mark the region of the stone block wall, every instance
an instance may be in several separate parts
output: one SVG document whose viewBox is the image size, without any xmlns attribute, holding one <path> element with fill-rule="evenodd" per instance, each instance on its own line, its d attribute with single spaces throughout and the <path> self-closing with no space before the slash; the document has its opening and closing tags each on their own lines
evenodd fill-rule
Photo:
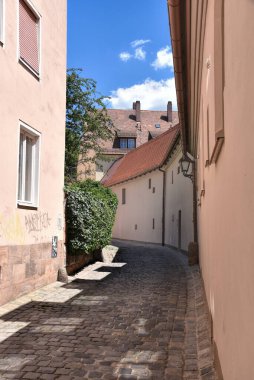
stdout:
<svg viewBox="0 0 254 380">
<path fill-rule="evenodd" d="M 58 241 L 57 257 L 51 257 L 52 246 L 51 243 L 34 244 L 26 245 L 4 246 L 0 247 L 0 304 L 3 304 L 22 295 L 32 291 L 57 280 L 58 268 L 65 266 L 65 262 L 64 245 L 62 241 Z"/>
</svg>

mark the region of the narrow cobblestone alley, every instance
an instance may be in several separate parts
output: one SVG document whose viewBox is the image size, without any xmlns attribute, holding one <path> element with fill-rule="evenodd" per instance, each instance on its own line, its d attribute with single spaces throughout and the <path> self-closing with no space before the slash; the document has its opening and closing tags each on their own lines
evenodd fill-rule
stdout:
<svg viewBox="0 0 254 380">
<path fill-rule="evenodd" d="M 0 379 L 57 379 L 62 380 L 77 379 L 169 379 L 173 380 L 188 379 L 202 379 L 211 380 L 216 378 L 213 368 L 208 319 L 200 275 L 197 267 L 188 267 L 186 257 L 167 248 L 129 245 L 121 248 L 113 264 L 95 264 L 84 270 L 69 284 L 54 283 L 8 304 L 0 307 Z"/>
</svg>

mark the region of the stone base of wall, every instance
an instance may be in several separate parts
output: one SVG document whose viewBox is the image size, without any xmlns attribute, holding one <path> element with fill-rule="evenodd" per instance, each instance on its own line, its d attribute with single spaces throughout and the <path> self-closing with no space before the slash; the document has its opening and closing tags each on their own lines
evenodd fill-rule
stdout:
<svg viewBox="0 0 254 380">
<path fill-rule="evenodd" d="M 68 276 L 69 275 L 71 275 L 82 269 L 85 266 L 94 262 L 98 261 L 102 261 L 102 255 L 101 251 L 97 251 L 92 253 L 87 254 L 67 255 L 66 264 L 66 268 Z"/>
<path fill-rule="evenodd" d="M 122 242 L 127 242 L 128 244 L 132 244 L 149 245 L 161 246 L 163 244 L 159 243 L 147 241 L 135 240 L 122 239 L 122 238 L 113 237 L 112 240 L 112 244 L 116 245 L 117 247 L 117 242 L 121 243 Z"/>
<path fill-rule="evenodd" d="M 179 252 L 185 255 L 186 256 L 188 256 L 188 252 L 186 250 L 180 249 L 174 246 L 169 244 L 165 244 L 165 246 L 169 248 Z"/>
<path fill-rule="evenodd" d="M 1 305 L 16 298 L 57 280 L 58 269 L 65 266 L 65 260 L 64 245 L 62 241 L 58 241 L 57 257 L 51 257 L 52 247 L 51 243 L 47 243 L 15 246 L 0 246 L 0 304 Z"/>
</svg>

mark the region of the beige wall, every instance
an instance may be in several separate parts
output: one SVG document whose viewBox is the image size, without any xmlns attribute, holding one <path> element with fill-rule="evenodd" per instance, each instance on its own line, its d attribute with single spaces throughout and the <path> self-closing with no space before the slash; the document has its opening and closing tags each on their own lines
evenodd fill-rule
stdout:
<svg viewBox="0 0 254 380">
<path fill-rule="evenodd" d="M 167 166 L 166 179 L 165 226 L 165 244 L 180 248 L 186 252 L 188 248 L 188 244 L 193 240 L 193 186 L 191 180 L 188 178 L 184 177 L 181 171 L 179 173 L 179 161 L 182 156 L 180 144 L 172 157 L 171 157 Z M 181 229 L 180 227 L 181 242 L 180 247 L 178 239 L 180 223 L 179 222 L 179 210 L 181 210 Z"/>
<path fill-rule="evenodd" d="M 88 178 L 93 180 L 100 181 L 104 176 L 110 167 L 112 166 L 113 162 L 122 157 L 124 155 L 108 154 L 106 155 L 105 156 L 106 160 L 97 160 L 97 164 L 94 162 L 88 162 L 90 161 L 84 163 L 80 162 L 78 164 L 77 170 L 78 180 L 84 180 L 88 179 Z M 94 151 L 89 151 L 87 157 L 94 157 Z M 82 159 L 80 156 L 80 160 Z"/>
<path fill-rule="evenodd" d="M 223 29 L 224 39 L 224 69 L 216 63 L 214 46 L 218 47 L 216 39 L 214 41 L 214 8 L 215 0 L 209 0 L 208 5 L 203 56 L 202 79 L 200 97 L 198 159 L 198 221 L 200 252 L 200 261 L 207 297 L 213 320 L 214 340 L 217 347 L 224 380 L 254 379 L 253 359 L 254 355 L 254 331 L 253 326 L 254 304 L 254 237 L 253 233 L 254 219 L 254 182 L 253 171 L 254 111 L 253 102 L 254 80 L 253 72 L 254 50 L 253 38 L 254 34 L 254 1 L 248 1 L 224 0 L 224 25 Z M 210 158 L 215 139 L 214 135 L 216 126 L 216 83 L 215 76 L 221 68 L 225 79 L 223 87 L 224 111 L 224 129 L 225 141 L 217 161 L 206 166 L 206 160 Z M 210 68 L 206 65 L 209 59 Z M 207 109 L 210 110 L 207 118 Z"/>
<path fill-rule="evenodd" d="M 162 244 L 162 216 L 163 194 L 163 174 L 159 169 L 143 176 L 116 186 L 111 187 L 117 195 L 119 203 L 113 233 L 114 238 L 147 242 Z M 189 242 L 193 240 L 193 212 L 192 193 L 193 189 L 191 180 L 178 173 L 179 161 L 182 155 L 180 145 L 175 150 L 164 169 L 166 171 L 165 222 L 165 244 L 187 251 Z M 178 220 L 179 210 L 181 210 L 181 246 L 178 245 Z M 126 188 L 126 204 L 122 204 L 122 189 Z M 149 179 L 151 179 L 151 189 L 149 189 Z M 153 230 L 153 217 L 156 222 Z M 153 193 L 153 187 L 155 187 L 155 193 Z M 172 171 L 173 173 L 173 185 L 172 182 Z M 137 229 L 134 228 L 137 224 Z"/>
<path fill-rule="evenodd" d="M 138 178 L 113 187 L 111 188 L 117 195 L 119 203 L 117 211 L 116 220 L 113 230 L 113 238 L 125 239 L 130 240 L 157 243 L 161 244 L 162 240 L 162 198 L 163 176 L 161 172 L 157 170 Z M 126 204 L 122 204 L 122 189 L 126 188 Z M 151 189 L 148 188 L 149 180 L 151 178 Z M 153 230 L 153 217 L 155 221 L 155 227 Z M 153 193 L 153 186 L 155 189 L 155 193 Z M 135 225 L 137 225 L 137 229 L 135 229 Z"/>
<path fill-rule="evenodd" d="M 4 301 L 18 295 L 20 291 L 28 291 L 32 288 L 56 278 L 57 267 L 64 264 L 64 258 L 62 245 L 64 221 L 63 205 L 64 165 L 65 95 L 66 77 L 66 0 L 33 0 L 33 5 L 41 15 L 41 75 L 39 80 L 18 62 L 17 52 L 18 48 L 17 31 L 18 25 L 17 13 L 18 1 L 5 1 L 5 45 L 0 47 L 0 75 L 1 79 L 0 96 L 1 131 L 0 148 L 0 171 L 1 175 L 0 196 L 0 254 L 1 278 L 0 288 L 2 294 L 8 290 L 8 296 Z M 41 141 L 39 175 L 39 205 L 37 209 L 17 208 L 18 170 L 19 134 L 19 119 L 41 133 Z M 48 243 L 48 250 L 43 253 L 43 263 L 30 276 L 28 268 L 33 254 L 29 251 L 34 244 L 39 251 L 44 243 L 44 249 Z M 59 259 L 50 259 L 51 236 L 58 236 L 59 242 Z M 17 246 L 16 255 L 16 262 L 12 261 L 13 250 L 12 246 Z M 12 280 L 12 291 L 9 286 L 8 280 Z M 25 250 L 18 247 L 27 247 Z"/>
<path fill-rule="evenodd" d="M 107 154 L 109 155 L 105 155 L 106 160 L 98 160 L 98 164 L 96 166 L 95 180 L 97 181 L 101 181 L 101 180 L 115 161 L 123 156 L 124 155 L 111 155 Z"/>
</svg>

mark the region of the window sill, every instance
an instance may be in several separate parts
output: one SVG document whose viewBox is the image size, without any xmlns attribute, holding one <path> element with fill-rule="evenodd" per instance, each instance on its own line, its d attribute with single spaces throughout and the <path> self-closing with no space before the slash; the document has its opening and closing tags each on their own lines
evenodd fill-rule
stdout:
<svg viewBox="0 0 254 380">
<path fill-rule="evenodd" d="M 220 153 L 224 142 L 224 137 L 219 137 L 221 138 L 217 138 L 215 144 L 214 148 L 212 153 L 211 160 L 212 163 L 216 163 L 218 159 Z"/>
<path fill-rule="evenodd" d="M 24 202 L 18 201 L 17 203 L 17 207 L 23 209 L 36 210 L 38 209 L 38 205 L 26 202 Z"/>
<path fill-rule="evenodd" d="M 20 57 L 19 58 L 19 63 L 28 71 L 39 81 L 40 81 L 40 74 L 39 74 L 24 60 Z"/>
</svg>

